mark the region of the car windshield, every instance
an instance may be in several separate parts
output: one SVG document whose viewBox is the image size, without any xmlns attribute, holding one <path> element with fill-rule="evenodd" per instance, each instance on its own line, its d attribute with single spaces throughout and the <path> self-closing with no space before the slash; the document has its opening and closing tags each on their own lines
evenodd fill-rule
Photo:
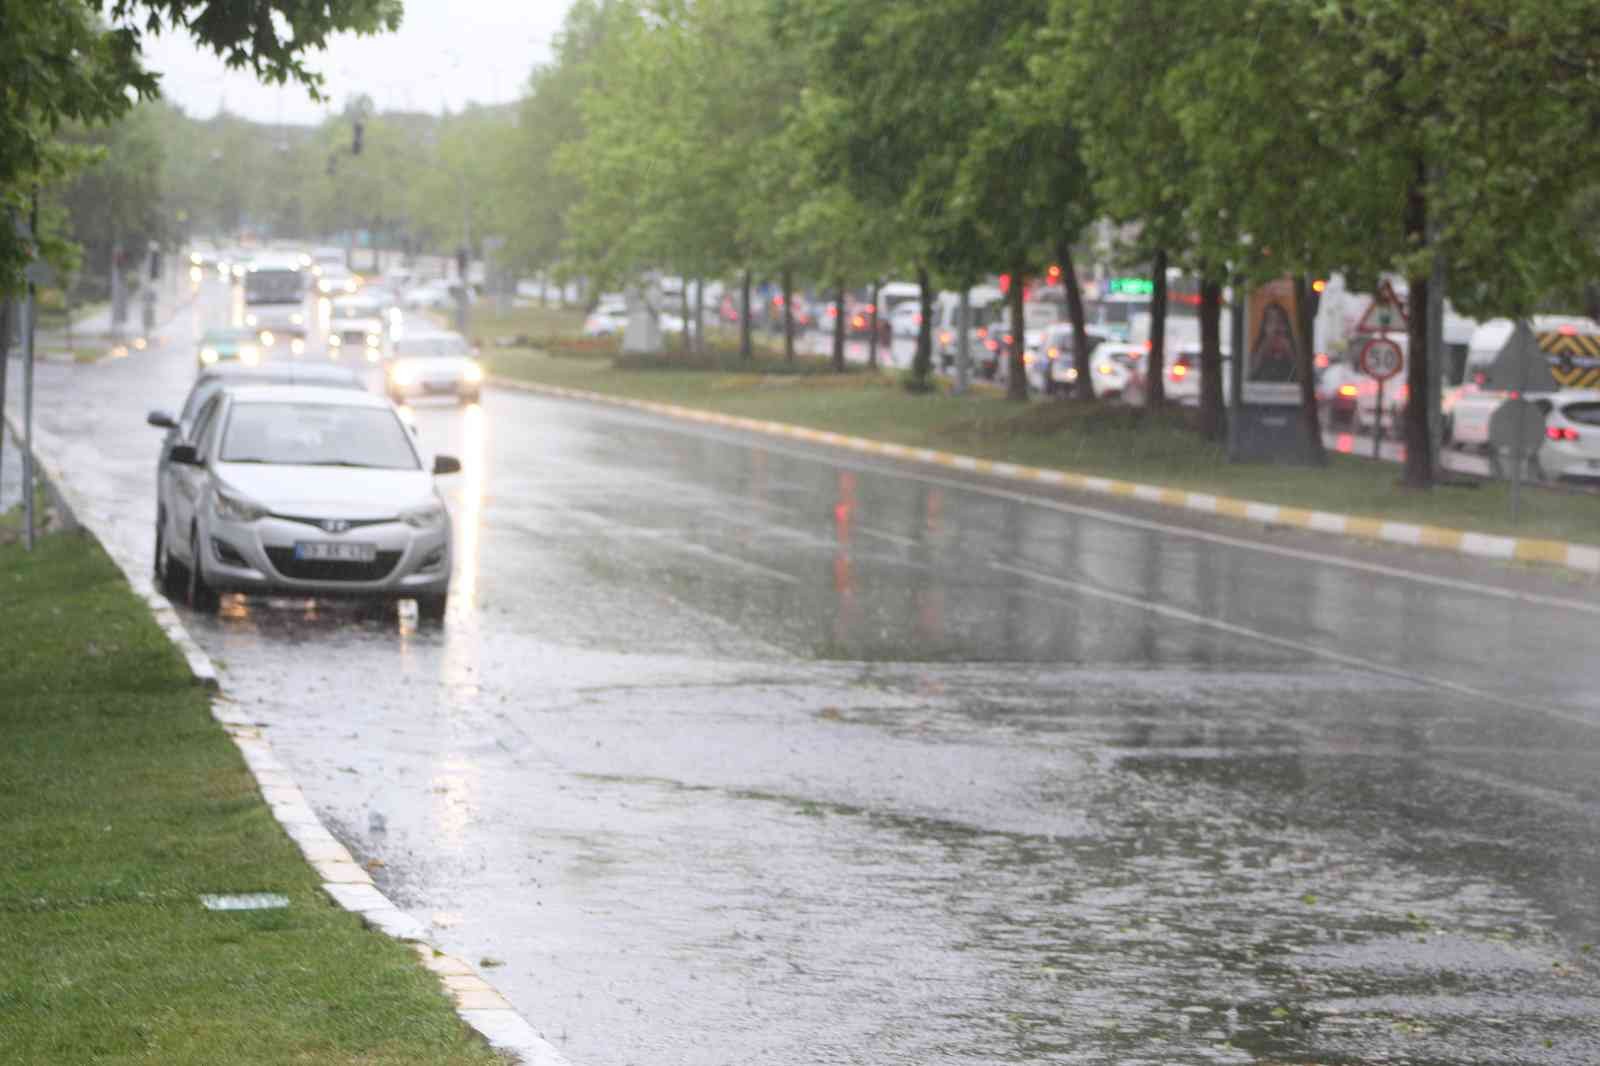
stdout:
<svg viewBox="0 0 1600 1066">
<path fill-rule="evenodd" d="M 223 462 L 413 470 L 420 468 L 404 426 L 391 410 L 378 407 L 273 402 L 237 404 L 230 415 L 219 459 Z"/>
<path fill-rule="evenodd" d="M 401 353 L 407 357 L 435 358 L 446 357 L 468 357 L 472 354 L 463 341 L 456 338 L 427 338 L 410 340 L 403 343 Z"/>
</svg>

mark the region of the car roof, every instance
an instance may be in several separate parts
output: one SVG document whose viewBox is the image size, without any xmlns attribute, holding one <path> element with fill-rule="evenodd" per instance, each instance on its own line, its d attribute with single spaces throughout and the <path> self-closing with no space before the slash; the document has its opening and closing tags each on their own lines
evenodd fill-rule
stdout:
<svg viewBox="0 0 1600 1066">
<path fill-rule="evenodd" d="M 227 390 L 236 403 L 291 403 L 348 406 L 383 409 L 392 406 L 387 399 L 362 389 L 358 390 L 299 385 L 252 384 L 231 387 Z"/>
<path fill-rule="evenodd" d="M 208 368 L 197 379 L 197 383 L 208 380 L 217 380 L 227 385 L 245 386 L 251 384 L 296 384 L 364 388 L 357 374 L 348 368 L 324 363 L 268 362 L 255 366 L 225 363 Z"/>
</svg>

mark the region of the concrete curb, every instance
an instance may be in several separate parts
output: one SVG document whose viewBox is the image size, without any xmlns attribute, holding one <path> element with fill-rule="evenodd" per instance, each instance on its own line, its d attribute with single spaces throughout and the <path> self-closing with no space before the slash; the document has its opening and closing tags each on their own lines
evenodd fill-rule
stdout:
<svg viewBox="0 0 1600 1066">
<path fill-rule="evenodd" d="M 1425 547 L 1483 559 L 1552 565 L 1590 575 L 1600 575 L 1600 546 L 1531 538 L 1519 538 L 1304 509 L 1088 475 L 1064 470 L 1041 468 L 883 442 L 785 424 L 579 390 L 516 381 L 493 375 L 487 383 L 499 388 L 639 410 L 683 420 L 838 447 L 852 451 L 989 476 L 1006 481 L 1044 485 L 1117 498 L 1131 499 L 1172 508 L 1399 545 Z"/>
<path fill-rule="evenodd" d="M 422 924 L 399 908 L 375 886 L 370 875 L 321 822 L 258 728 L 241 719 L 230 717 L 222 700 L 211 700 L 212 715 L 226 730 L 244 759 L 275 818 L 322 879 L 324 892 L 344 909 L 358 916 L 367 926 L 413 946 L 423 965 L 437 975 L 458 1016 L 492 1047 L 526 1066 L 571 1066 L 565 1058 L 484 979 L 467 963 L 436 949 Z M 120 569 L 134 592 L 146 603 L 158 625 L 183 654 L 196 682 L 214 691 L 221 689 L 215 663 L 188 633 L 172 604 L 154 588 L 141 564 L 110 551 L 102 537 L 81 518 L 93 513 L 54 467 L 35 456 L 35 465 L 76 525 L 94 537 Z M 20 446 L 21 434 L 12 430 Z"/>
</svg>

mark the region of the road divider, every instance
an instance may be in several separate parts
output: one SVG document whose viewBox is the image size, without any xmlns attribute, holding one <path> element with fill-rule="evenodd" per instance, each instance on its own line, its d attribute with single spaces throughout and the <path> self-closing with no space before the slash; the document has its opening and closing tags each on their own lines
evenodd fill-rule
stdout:
<svg viewBox="0 0 1600 1066">
<path fill-rule="evenodd" d="M 1600 575 L 1600 546 L 1533 538 L 1521 538 L 1292 507 L 1077 473 L 1069 470 L 1041 468 L 862 438 L 785 423 L 753 419 L 711 411 L 494 376 L 488 382 L 494 387 L 641 411 L 687 421 L 811 443 L 1009 481 L 1132 500 L 1187 511 L 1390 544 L 1428 548 L 1483 559 L 1549 565 L 1591 575 Z"/>
</svg>

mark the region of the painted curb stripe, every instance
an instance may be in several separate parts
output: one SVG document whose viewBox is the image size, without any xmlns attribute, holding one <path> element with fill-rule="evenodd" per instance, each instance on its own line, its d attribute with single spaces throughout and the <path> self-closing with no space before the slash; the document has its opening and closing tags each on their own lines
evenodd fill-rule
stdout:
<svg viewBox="0 0 1600 1066">
<path fill-rule="evenodd" d="M 788 437 L 991 476 L 1005 480 L 1037 482 L 1122 498 L 1132 498 L 1159 505 L 1373 541 L 1430 548 L 1481 558 L 1539 563 L 1600 575 L 1600 547 L 1545 539 L 1509 537 L 1297 508 L 1130 482 L 1062 470 L 1044 469 L 849 436 L 787 424 L 729 416 L 673 405 L 640 401 L 591 392 L 490 376 L 488 383 L 497 388 L 613 406 L 641 409 L 676 419 L 726 425 L 770 436 Z"/>
<path fill-rule="evenodd" d="M 370 875 L 326 829 L 258 730 L 232 719 L 220 693 L 210 700 L 212 716 L 232 739 L 272 814 L 322 880 L 322 890 L 343 909 L 357 915 L 370 928 L 427 952 L 429 958 L 439 955 L 422 923 L 396 906 L 373 884 Z M 572 1066 L 542 1035 L 466 963 L 455 960 L 462 969 L 452 976 L 439 975 L 457 1016 L 488 1044 L 526 1066 Z M 95 514 L 64 478 L 35 451 L 35 469 L 49 484 L 72 521 L 96 539 L 171 642 L 181 651 L 194 679 L 213 691 L 220 688 L 215 664 L 188 633 L 171 602 L 154 589 L 148 577 L 106 547 L 106 541 L 86 518 Z M 20 447 L 22 436 L 7 416 L 4 420 Z"/>
</svg>

